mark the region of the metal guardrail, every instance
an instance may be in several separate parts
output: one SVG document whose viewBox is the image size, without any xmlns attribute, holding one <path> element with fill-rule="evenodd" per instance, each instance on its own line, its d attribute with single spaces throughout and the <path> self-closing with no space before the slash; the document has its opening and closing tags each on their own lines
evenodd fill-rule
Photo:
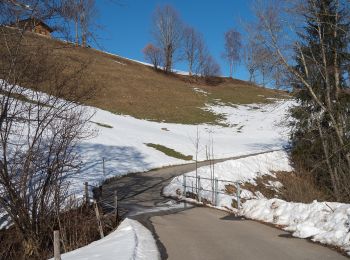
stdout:
<svg viewBox="0 0 350 260">
<path fill-rule="evenodd" d="M 215 178 L 214 179 L 210 178 L 207 178 L 199 176 L 191 176 L 183 175 L 183 195 L 186 199 L 187 195 L 187 191 L 188 192 L 192 191 L 193 194 L 197 195 L 196 198 L 198 202 L 202 202 L 202 198 L 201 193 L 204 191 L 211 192 L 212 194 L 212 202 L 213 206 L 218 206 L 219 204 L 219 194 L 222 194 L 234 197 L 236 197 L 237 205 L 237 209 L 241 209 L 241 195 L 240 182 L 235 182 L 227 180 Z M 236 189 L 236 194 L 234 195 L 227 194 L 227 193 L 220 190 L 219 189 L 219 182 L 229 183 L 229 184 L 234 186 Z M 211 183 L 212 189 L 204 189 L 201 184 L 201 180 L 209 180 Z M 195 179 L 196 184 L 193 187 L 193 181 L 191 186 L 188 185 L 187 181 L 188 177 L 190 179 Z"/>
</svg>

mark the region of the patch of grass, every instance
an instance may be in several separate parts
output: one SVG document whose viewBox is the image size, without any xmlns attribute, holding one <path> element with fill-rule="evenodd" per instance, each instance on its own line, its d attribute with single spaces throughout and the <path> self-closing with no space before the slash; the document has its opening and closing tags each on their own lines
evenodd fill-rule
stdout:
<svg viewBox="0 0 350 260">
<path fill-rule="evenodd" d="M 114 127 L 107 124 L 96 122 L 92 121 L 90 122 L 94 123 L 99 126 L 106 128 L 112 128 Z"/>
<path fill-rule="evenodd" d="M 188 161 L 193 159 L 193 156 L 187 155 L 187 156 L 179 152 L 165 146 L 159 144 L 147 143 L 146 145 L 149 147 L 151 147 L 161 152 L 162 152 L 168 156 L 183 160 L 187 160 Z"/>
<path fill-rule="evenodd" d="M 285 92 L 277 90 L 260 87 L 248 82 L 236 79 L 232 79 L 226 78 L 220 85 L 212 87 L 208 86 L 203 87 L 206 91 L 210 93 L 209 97 L 211 102 L 215 104 L 219 100 L 227 105 L 244 104 L 268 103 L 272 103 L 273 99 L 290 98 L 290 96 Z"/>
</svg>

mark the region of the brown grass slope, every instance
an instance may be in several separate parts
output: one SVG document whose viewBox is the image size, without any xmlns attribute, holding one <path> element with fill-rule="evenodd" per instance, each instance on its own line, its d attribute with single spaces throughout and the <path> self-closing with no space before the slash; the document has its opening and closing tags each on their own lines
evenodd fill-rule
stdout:
<svg viewBox="0 0 350 260">
<path fill-rule="evenodd" d="M 244 81 L 226 78 L 218 79 L 210 83 L 200 80 L 193 80 L 187 76 L 169 75 L 156 71 L 150 67 L 118 56 L 112 55 L 90 48 L 75 47 L 69 44 L 30 33 L 26 33 L 25 39 L 27 43 L 54 47 L 55 54 L 53 59 L 62 59 L 69 66 L 75 67 L 74 61 L 84 61 L 89 63 L 87 77 L 82 78 L 82 85 L 93 85 L 96 90 L 95 97 L 87 104 L 116 113 L 130 115 L 137 118 L 158 121 L 195 124 L 202 123 L 217 123 L 221 117 L 213 113 L 202 109 L 205 105 L 220 102 L 227 104 L 244 104 L 269 102 L 268 98 L 281 98 L 286 96 L 285 92 L 278 91 L 259 87 Z M 202 93 L 194 90 L 194 88 L 201 89 L 208 93 Z"/>
</svg>

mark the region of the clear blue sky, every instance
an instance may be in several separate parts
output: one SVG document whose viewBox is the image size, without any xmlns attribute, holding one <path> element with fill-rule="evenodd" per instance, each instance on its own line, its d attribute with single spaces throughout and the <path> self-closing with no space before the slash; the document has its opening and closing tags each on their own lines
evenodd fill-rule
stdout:
<svg viewBox="0 0 350 260">
<path fill-rule="evenodd" d="M 141 51 L 146 44 L 152 41 L 151 28 L 152 30 L 152 16 L 155 9 L 158 5 L 162 5 L 169 4 L 175 8 L 185 23 L 194 27 L 203 34 L 206 43 L 211 53 L 220 64 L 224 75 L 228 75 L 229 71 L 228 66 L 221 57 L 224 47 L 224 32 L 231 28 L 238 30 L 241 28 L 240 19 L 247 19 L 250 15 L 250 0 L 167 0 L 118 0 L 121 4 L 119 5 L 113 4 L 108 0 L 96 0 L 98 10 L 97 23 L 102 26 L 98 31 L 98 43 L 102 46 L 105 51 L 111 52 L 121 56 L 142 61 L 145 60 Z M 248 79 L 248 74 L 242 65 L 236 71 L 234 77 L 242 79 Z M 186 65 L 180 63 L 175 65 L 175 69 L 187 70 Z"/>
</svg>

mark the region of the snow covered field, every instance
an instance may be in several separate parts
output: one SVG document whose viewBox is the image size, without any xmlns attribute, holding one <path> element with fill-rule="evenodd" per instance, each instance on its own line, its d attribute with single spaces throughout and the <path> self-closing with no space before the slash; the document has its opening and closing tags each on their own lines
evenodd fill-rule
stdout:
<svg viewBox="0 0 350 260">
<path fill-rule="evenodd" d="M 125 219 L 120 225 L 117 230 L 111 233 L 107 236 L 86 246 L 62 255 L 61 256 L 61 260 L 84 260 L 88 259 L 90 260 L 99 259 L 110 260 L 114 259 L 123 260 L 127 260 L 131 259 L 138 260 L 154 260 L 161 259 L 154 239 L 150 231 L 138 222 L 130 219 Z"/>
<path fill-rule="evenodd" d="M 206 147 L 213 145 L 215 158 L 222 158 L 280 149 L 287 143 L 287 134 L 286 127 L 280 124 L 284 117 L 288 108 L 292 105 L 293 101 L 279 100 L 272 104 L 259 105 L 255 104 L 249 105 L 227 106 L 222 105 L 208 106 L 202 109 L 209 109 L 216 113 L 224 115 L 226 119 L 222 122 L 226 127 L 215 125 L 191 125 L 163 123 L 137 119 L 129 116 L 117 115 L 107 111 L 90 107 L 84 107 L 87 113 L 95 113 L 91 121 L 91 127 L 95 129 L 96 133 L 93 138 L 84 141 L 78 148 L 79 153 L 84 164 L 79 174 L 72 179 L 72 189 L 78 195 L 82 194 L 83 185 L 86 181 L 93 185 L 102 182 L 104 179 L 133 172 L 141 172 L 160 167 L 179 164 L 189 162 L 171 157 L 145 144 L 150 143 L 165 146 L 183 154 L 195 157 L 195 144 L 198 130 L 199 143 L 198 160 L 206 160 Z M 47 99 L 44 93 L 34 93 L 30 90 L 17 86 L 11 91 L 20 93 L 30 100 Z M 105 170 L 103 173 L 103 159 L 105 163 Z"/>
<path fill-rule="evenodd" d="M 283 226 L 285 231 L 291 231 L 293 236 L 303 238 L 311 238 L 311 240 L 325 244 L 336 246 L 341 248 L 347 252 L 350 256 L 350 204 L 346 204 L 327 202 L 319 202 L 315 201 L 311 204 L 295 203 L 287 202 L 277 199 L 266 200 L 268 199 L 260 199 L 258 200 L 249 200 L 243 204 L 242 214 L 248 218 Z"/>
<path fill-rule="evenodd" d="M 206 125 L 188 125 L 153 122 L 138 119 L 128 116 L 117 115 L 97 108 L 94 116 L 91 120 L 93 125 L 98 131 L 97 135 L 93 138 L 84 142 L 80 147 L 80 152 L 85 165 L 80 175 L 76 176 L 75 187 L 78 192 L 84 182 L 97 183 L 107 178 L 134 172 L 146 171 L 155 168 L 171 165 L 180 164 L 188 162 L 168 156 L 161 152 L 145 145 L 149 143 L 160 144 L 187 155 L 195 156 L 195 142 L 197 134 L 197 126 L 199 133 L 199 160 L 206 160 L 206 147 L 210 146 L 212 139 L 215 158 L 222 158 L 280 149 L 287 143 L 286 128 L 280 125 L 281 120 L 285 115 L 287 108 L 293 103 L 289 101 L 281 101 L 268 105 L 218 106 L 205 108 L 227 116 L 225 122 L 229 127 Z M 102 158 L 105 158 L 105 175 L 102 171 Z"/>
<path fill-rule="evenodd" d="M 145 144 L 150 143 L 162 145 L 175 150 L 185 155 L 196 155 L 195 142 L 198 130 L 199 141 L 198 160 L 206 160 L 206 148 L 213 144 L 215 158 L 225 158 L 259 152 L 281 149 L 287 142 L 286 127 L 279 125 L 292 101 L 277 101 L 273 104 L 263 105 L 256 104 L 233 106 L 208 106 L 202 109 L 209 109 L 219 114 L 223 114 L 227 118 L 222 122 L 229 127 L 202 124 L 197 126 L 154 122 L 137 119 L 129 116 L 117 115 L 103 110 L 85 106 L 86 112 L 95 112 L 90 124 L 96 131 L 96 135 L 92 138 L 83 142 L 78 148 L 79 153 L 84 164 L 79 174 L 72 177 L 72 192 L 79 196 L 83 194 L 83 183 L 87 181 L 90 185 L 95 185 L 110 177 L 118 176 L 133 172 L 147 171 L 154 168 L 185 163 L 189 163 L 169 156 Z M 36 92 L 17 86 L 11 91 L 20 93 L 30 100 L 47 99 L 45 94 Z M 6 224 L 6 216 L 0 211 L 1 228 Z M 105 163 L 105 170 L 103 174 L 103 159 Z"/>
</svg>

